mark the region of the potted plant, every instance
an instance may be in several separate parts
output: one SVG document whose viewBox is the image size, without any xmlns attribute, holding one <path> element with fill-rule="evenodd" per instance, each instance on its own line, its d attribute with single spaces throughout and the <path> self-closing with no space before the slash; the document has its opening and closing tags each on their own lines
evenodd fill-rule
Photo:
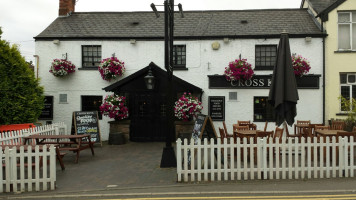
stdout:
<svg viewBox="0 0 356 200">
<path fill-rule="evenodd" d="M 294 74 L 297 76 L 301 76 L 300 77 L 308 73 L 311 68 L 310 65 L 309 61 L 301 56 L 302 55 L 292 55 L 292 65 L 294 70 Z"/>
<path fill-rule="evenodd" d="M 104 80 L 111 81 L 111 80 L 121 76 L 124 74 L 125 70 L 124 62 L 120 61 L 117 57 L 111 57 L 102 60 L 98 68 L 99 72 L 100 72 L 101 76 Z"/>
<path fill-rule="evenodd" d="M 224 74 L 226 78 L 227 81 L 250 80 L 254 74 L 254 72 L 251 66 L 252 65 L 247 62 L 247 59 L 236 59 L 236 60 L 229 63 L 228 67 L 225 68 L 225 70 Z"/>
<path fill-rule="evenodd" d="M 175 103 L 174 110 L 175 116 L 179 119 L 183 120 L 184 121 L 189 121 L 193 119 L 194 116 L 195 118 L 197 114 L 200 113 L 203 108 L 202 104 L 203 103 L 199 101 L 197 97 L 192 96 L 192 94 L 190 93 L 184 93 Z"/>
<path fill-rule="evenodd" d="M 129 116 L 129 112 L 127 107 L 126 106 L 126 97 L 113 94 L 105 97 L 100 109 L 103 115 L 107 116 L 113 119 L 115 119 L 115 121 L 111 121 L 109 122 L 110 126 L 110 129 L 108 143 L 111 144 L 125 144 L 129 139 L 129 135 L 130 131 L 129 127 L 130 125 L 130 121 L 128 120 L 123 120 L 128 118 Z"/>
<path fill-rule="evenodd" d="M 110 95 L 107 95 L 104 100 L 101 106 L 100 107 L 100 111 L 101 111 L 103 115 L 107 116 L 116 120 L 121 120 L 127 118 L 128 118 L 129 114 L 128 109 L 125 105 L 126 104 L 125 102 L 126 98 L 123 96 L 121 96 L 114 94 Z"/>
<path fill-rule="evenodd" d="M 51 67 L 49 71 L 51 73 L 55 76 L 58 77 L 62 77 L 75 72 L 75 65 L 71 63 L 71 62 L 64 59 L 54 59 L 51 65 Z"/>
</svg>

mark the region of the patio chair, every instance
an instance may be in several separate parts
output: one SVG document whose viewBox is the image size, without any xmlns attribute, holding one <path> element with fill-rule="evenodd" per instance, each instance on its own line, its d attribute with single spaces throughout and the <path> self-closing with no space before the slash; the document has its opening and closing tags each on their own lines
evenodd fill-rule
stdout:
<svg viewBox="0 0 356 200">
<path fill-rule="evenodd" d="M 282 128 L 276 127 L 275 131 L 273 135 L 273 142 L 276 143 L 276 139 L 278 138 L 278 142 L 281 143 L 282 143 L 283 134 L 284 130 L 284 128 Z"/>
<path fill-rule="evenodd" d="M 233 134 L 229 134 L 227 130 L 227 128 L 224 120 L 223 122 L 223 126 L 225 134 L 225 137 L 228 138 L 232 138 L 233 136 Z"/>
<path fill-rule="evenodd" d="M 234 131 L 235 132 L 237 132 L 239 130 L 249 130 L 249 126 L 248 125 L 242 126 L 235 125 L 234 127 L 233 125 Z M 238 134 L 234 134 L 234 140 L 236 144 L 237 138 L 238 136 L 241 140 L 242 143 L 242 141 L 245 136 L 246 135 L 242 135 L 237 133 Z M 249 136 L 246 137 L 249 142 Z"/>
<path fill-rule="evenodd" d="M 295 136 L 293 137 L 300 137 L 303 131 L 303 128 L 310 125 L 311 124 L 310 120 L 297 120 L 297 122 L 298 123 L 294 124 L 294 134 Z"/>
<path fill-rule="evenodd" d="M 267 130 L 268 122 L 268 121 L 265 122 L 264 131 L 265 133 Z"/>
<path fill-rule="evenodd" d="M 345 122 L 343 121 L 339 121 L 333 120 L 331 125 L 331 129 L 334 130 L 344 130 L 345 124 Z"/>
<path fill-rule="evenodd" d="M 219 129 L 220 138 L 221 142 L 222 145 L 224 141 L 224 138 L 226 138 L 225 134 L 224 129 L 223 129 L 219 127 L 218 129 Z"/>
</svg>

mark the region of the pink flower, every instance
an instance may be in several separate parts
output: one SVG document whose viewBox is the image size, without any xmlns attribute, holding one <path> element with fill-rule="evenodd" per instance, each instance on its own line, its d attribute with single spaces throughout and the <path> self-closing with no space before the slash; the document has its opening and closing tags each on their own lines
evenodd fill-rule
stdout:
<svg viewBox="0 0 356 200">
<path fill-rule="evenodd" d="M 230 81 L 247 80 L 251 79 L 254 74 L 254 72 L 251 67 L 251 64 L 248 63 L 246 59 L 237 59 L 234 61 L 229 63 L 228 67 L 225 68 L 224 74 L 227 80 Z"/>
</svg>

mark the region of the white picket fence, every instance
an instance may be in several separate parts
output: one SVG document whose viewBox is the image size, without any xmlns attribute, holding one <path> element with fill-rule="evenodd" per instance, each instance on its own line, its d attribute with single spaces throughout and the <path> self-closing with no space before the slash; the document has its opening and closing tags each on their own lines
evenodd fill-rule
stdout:
<svg viewBox="0 0 356 200">
<path fill-rule="evenodd" d="M 55 148 L 52 144 L 48 152 L 45 147 L 43 151 L 39 151 L 38 146 L 36 146 L 34 152 L 29 145 L 27 151 L 21 146 L 19 152 L 6 146 L 4 150 L 1 146 L 0 148 L 0 157 L 2 160 L 2 166 L 0 169 L 0 193 L 14 191 L 12 192 L 36 191 L 55 190 L 56 174 L 56 157 Z M 62 135 L 67 133 L 67 126 L 63 123 L 57 123 L 53 124 L 41 126 L 33 128 L 15 131 L 2 132 L 0 138 L 0 145 L 23 145 L 23 137 L 24 137 L 36 134 L 45 135 L 55 134 L 56 135 Z"/>
<path fill-rule="evenodd" d="M 320 143 L 312 143 L 309 137 L 307 142 L 303 139 L 299 143 L 291 139 L 286 142 L 285 139 L 281 144 L 259 138 L 257 144 L 253 144 L 253 138 L 248 142 L 246 138 L 241 142 L 238 138 L 236 145 L 231 137 L 229 141 L 225 138 L 222 145 L 219 138 L 215 144 L 213 138 L 209 141 L 205 138 L 202 145 L 200 139 L 196 145 L 192 139 L 189 143 L 185 138 L 183 144 L 180 138 L 176 141 L 177 161 L 177 176 L 178 182 L 199 181 L 215 181 L 265 179 L 294 179 L 344 177 L 354 177 L 354 173 L 356 166 L 354 157 L 355 153 L 355 143 L 352 137 L 349 142 L 347 139 L 339 138 L 339 142 L 336 142 L 336 136 L 331 139 L 326 138 L 326 141 L 320 140 Z"/>
<path fill-rule="evenodd" d="M 5 145 L 18 145 L 23 144 L 23 137 L 24 137 L 36 134 L 45 135 L 62 135 L 66 134 L 67 130 L 67 129 L 66 125 L 62 122 L 58 123 L 56 123 L 42 126 L 38 126 L 34 128 L 25 129 L 21 130 L 4 132 L 0 132 L 0 144 Z"/>
<path fill-rule="evenodd" d="M 11 192 L 40 191 L 53 190 L 55 189 L 56 175 L 56 155 L 55 148 L 52 144 L 48 151 L 45 147 L 42 151 L 39 150 L 39 146 L 36 146 L 34 152 L 30 145 L 26 151 L 23 146 L 20 147 L 20 151 L 16 151 L 16 149 L 9 149 L 9 146 L 4 149 L 0 146 L 0 157 L 2 160 L 2 166 L 0 169 L 0 193 L 5 192 Z"/>
</svg>

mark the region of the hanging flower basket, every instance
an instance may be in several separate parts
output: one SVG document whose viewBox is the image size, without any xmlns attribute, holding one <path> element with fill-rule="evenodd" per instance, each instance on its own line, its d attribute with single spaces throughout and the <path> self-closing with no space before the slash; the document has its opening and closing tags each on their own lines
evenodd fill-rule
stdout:
<svg viewBox="0 0 356 200">
<path fill-rule="evenodd" d="M 49 71 L 51 73 L 55 76 L 58 77 L 62 77 L 75 72 L 75 65 L 71 63 L 71 62 L 64 59 L 54 59 L 51 65 L 51 67 Z"/>
<path fill-rule="evenodd" d="M 102 60 L 98 68 L 99 72 L 100 72 L 101 76 L 104 80 L 111 81 L 111 80 L 121 76 L 123 75 L 125 71 L 124 62 L 121 61 L 115 57 L 110 57 L 112 58 L 107 58 Z"/>
<path fill-rule="evenodd" d="M 192 93 L 184 93 L 179 99 L 179 100 L 175 102 L 174 111 L 176 117 L 184 121 L 189 121 L 199 113 L 201 113 L 202 108 L 203 110 L 202 102 L 199 101 L 197 97 L 194 97 L 190 94 Z"/>
<path fill-rule="evenodd" d="M 308 73 L 310 69 L 311 69 L 310 64 L 308 60 L 304 58 L 300 55 L 294 56 L 296 55 L 292 55 L 292 65 L 294 70 L 294 74 L 297 76 L 302 76 Z"/>
<path fill-rule="evenodd" d="M 252 65 L 247 62 L 247 59 L 237 59 L 234 61 L 230 62 L 228 67 L 225 68 L 225 70 L 224 74 L 226 78 L 227 81 L 250 80 L 254 74 L 254 72 L 251 66 Z"/>
<path fill-rule="evenodd" d="M 128 109 L 125 105 L 126 103 L 126 97 L 113 94 L 111 95 L 106 96 L 101 106 L 100 107 L 100 111 L 101 111 L 103 115 L 107 116 L 116 120 L 121 120 L 127 118 L 128 118 L 129 114 Z"/>
</svg>

